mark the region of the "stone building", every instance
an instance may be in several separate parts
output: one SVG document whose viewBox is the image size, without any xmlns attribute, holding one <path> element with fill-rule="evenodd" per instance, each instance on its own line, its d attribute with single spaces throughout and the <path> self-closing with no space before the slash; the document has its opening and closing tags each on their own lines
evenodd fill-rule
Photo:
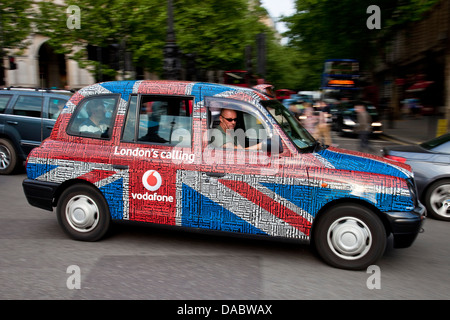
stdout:
<svg viewBox="0 0 450 320">
<path fill-rule="evenodd" d="M 419 21 L 412 22 L 395 33 L 389 44 L 380 55 L 376 70 L 374 70 L 374 77 L 380 91 L 380 97 L 390 101 L 390 106 L 397 117 L 403 112 L 402 101 L 409 98 L 417 98 L 423 106 L 425 113 L 446 115 L 448 120 L 450 116 L 450 0 L 441 0 L 422 16 Z"/>
<path fill-rule="evenodd" d="M 31 34 L 28 38 L 30 45 L 25 49 L 21 55 L 14 55 L 16 66 L 16 70 L 9 70 L 8 62 L 5 58 L 4 64 L 5 68 L 5 80 L 6 86 L 15 86 L 39 88 L 44 88 L 77 89 L 95 82 L 93 76 L 85 69 L 81 69 L 76 61 L 67 58 L 62 54 L 57 54 L 47 43 L 48 38 L 38 34 Z"/>
</svg>

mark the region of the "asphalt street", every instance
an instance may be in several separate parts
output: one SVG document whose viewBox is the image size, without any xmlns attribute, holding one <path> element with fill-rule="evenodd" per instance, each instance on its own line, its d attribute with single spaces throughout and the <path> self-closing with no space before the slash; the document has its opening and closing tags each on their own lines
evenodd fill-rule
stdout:
<svg viewBox="0 0 450 320">
<path fill-rule="evenodd" d="M 368 299 L 448 299 L 450 280 L 448 245 L 450 241 L 450 223 L 427 219 L 424 227 L 425 232 L 420 234 L 412 247 L 404 249 L 393 249 L 391 240 L 384 256 L 373 270 L 349 271 L 332 268 L 321 261 L 308 245 L 282 241 L 246 239 L 186 231 L 164 227 L 123 224 L 115 225 L 110 235 L 104 240 L 93 243 L 73 241 L 62 232 L 53 213 L 32 207 L 26 202 L 21 185 L 26 173 L 22 172 L 11 176 L 0 176 L 0 299 L 68 300 L 73 299 L 170 300 L 243 300 Z M 341 147 L 356 148 L 357 139 L 336 137 L 334 142 Z M 372 142 L 376 148 L 394 142 L 377 139 Z"/>
</svg>

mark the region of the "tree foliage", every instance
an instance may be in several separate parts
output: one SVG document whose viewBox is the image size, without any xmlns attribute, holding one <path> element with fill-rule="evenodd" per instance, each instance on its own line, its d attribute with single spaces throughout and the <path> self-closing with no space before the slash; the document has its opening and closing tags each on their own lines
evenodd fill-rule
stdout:
<svg viewBox="0 0 450 320">
<path fill-rule="evenodd" d="M 303 0 L 296 0 L 296 13 L 283 19 L 288 25 L 289 31 L 285 34 L 290 38 L 289 45 L 296 49 L 302 57 L 300 62 L 302 73 L 299 78 L 305 79 L 301 85 L 306 89 L 318 89 L 324 60 L 331 58 L 351 58 L 360 60 L 362 67 L 367 70 L 371 68 L 378 49 L 386 43 L 396 28 L 412 21 L 420 20 L 423 13 L 440 0 Z M 371 5 L 375 5 L 380 8 L 381 29 L 369 29 L 366 22 L 371 13 L 367 13 L 367 8 Z"/>
<path fill-rule="evenodd" d="M 18 1 L 10 0 L 2 0 L 0 3 L 0 52 L 2 55 L 5 49 L 13 49 L 22 48 L 26 45 L 26 41 L 24 41 L 31 31 L 31 21 L 30 17 L 33 13 L 31 9 L 31 1 L 29 0 Z"/>
<path fill-rule="evenodd" d="M 167 2 L 158 0 L 67 0 L 65 6 L 56 6 L 48 2 L 40 2 L 39 6 L 41 14 L 37 24 L 39 32 L 49 37 L 49 44 L 58 51 L 80 62 L 84 66 L 97 64 L 86 60 L 86 44 L 103 47 L 126 40 L 126 49 L 132 53 L 134 63 L 153 72 L 162 72 L 163 48 L 166 40 L 167 22 Z M 225 69 L 241 65 L 244 59 L 244 47 L 255 42 L 256 33 L 264 29 L 258 18 L 262 11 L 258 8 L 250 11 L 247 0 L 206 0 L 202 1 L 190 0 L 173 0 L 176 42 L 183 53 L 196 54 L 197 67 L 205 69 Z M 81 25 L 79 29 L 68 29 L 66 23 L 67 15 L 66 8 L 70 5 L 79 6 L 81 13 Z"/>
</svg>

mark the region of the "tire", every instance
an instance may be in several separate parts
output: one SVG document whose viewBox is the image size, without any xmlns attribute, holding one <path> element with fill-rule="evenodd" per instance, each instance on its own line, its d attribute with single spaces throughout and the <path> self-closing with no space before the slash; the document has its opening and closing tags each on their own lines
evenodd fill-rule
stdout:
<svg viewBox="0 0 450 320">
<path fill-rule="evenodd" d="M 372 211 L 363 206 L 355 204 L 345 204 L 333 207 L 324 213 L 317 221 L 318 225 L 314 228 L 313 240 L 317 251 L 323 260 L 332 266 L 339 268 L 353 270 L 362 270 L 375 263 L 384 253 L 386 247 L 387 239 L 386 231 L 382 222 Z"/>
<path fill-rule="evenodd" d="M 76 240 L 87 241 L 95 241 L 99 240 L 105 235 L 109 228 L 111 219 L 109 209 L 103 195 L 96 189 L 90 186 L 84 185 L 73 185 L 65 190 L 60 196 L 57 207 L 57 215 L 58 221 L 63 230 L 72 238 Z"/>
<path fill-rule="evenodd" d="M 432 217 L 439 220 L 450 221 L 450 179 L 445 179 L 434 183 L 429 187 L 425 195 L 425 204 L 427 209 L 427 213 Z"/>
<path fill-rule="evenodd" d="M 0 139 L 0 174 L 5 175 L 11 174 L 13 172 L 17 165 L 17 153 L 14 147 L 10 141 L 5 139 Z"/>
</svg>

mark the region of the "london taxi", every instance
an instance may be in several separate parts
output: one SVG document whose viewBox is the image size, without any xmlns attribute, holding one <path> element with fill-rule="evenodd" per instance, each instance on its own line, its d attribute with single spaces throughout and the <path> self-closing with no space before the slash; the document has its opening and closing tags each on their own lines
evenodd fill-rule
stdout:
<svg viewBox="0 0 450 320">
<path fill-rule="evenodd" d="M 424 207 L 418 202 L 413 175 L 409 166 L 371 155 L 320 145 L 300 124 L 280 102 L 252 89 L 218 84 L 176 81 L 142 81 L 106 82 L 85 87 L 72 96 L 62 111 L 49 138 L 31 152 L 27 160 L 27 177 L 22 184 L 29 204 L 51 211 L 55 208 L 58 221 L 64 231 L 76 240 L 95 241 L 103 237 L 112 221 L 127 220 L 253 235 L 295 239 L 313 244 L 324 261 L 335 267 L 350 269 L 363 269 L 377 261 L 384 253 L 388 236 L 392 234 L 394 247 L 403 248 L 411 245 L 419 232 L 424 218 Z"/>
</svg>

